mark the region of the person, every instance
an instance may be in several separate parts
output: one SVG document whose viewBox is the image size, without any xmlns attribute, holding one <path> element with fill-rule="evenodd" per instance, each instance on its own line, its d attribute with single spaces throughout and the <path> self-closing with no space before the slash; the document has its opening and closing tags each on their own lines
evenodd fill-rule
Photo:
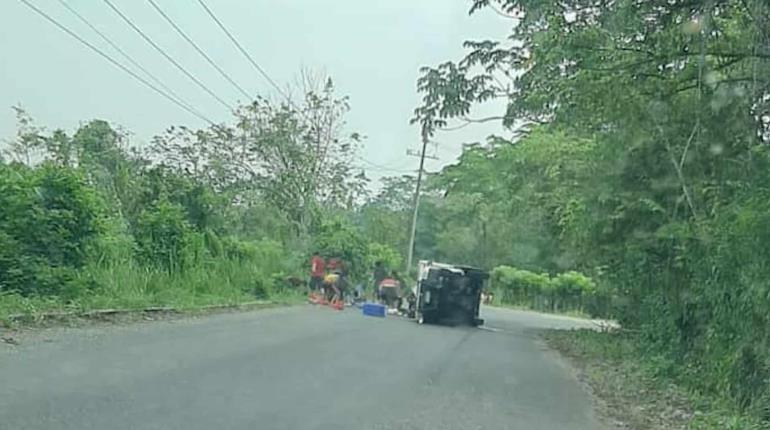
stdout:
<svg viewBox="0 0 770 430">
<path fill-rule="evenodd" d="M 342 293 L 339 287 L 340 276 L 339 273 L 329 273 L 324 277 L 323 282 L 323 286 L 325 298 L 329 304 L 333 304 L 341 301 L 342 297 Z"/>
<path fill-rule="evenodd" d="M 398 271 L 394 270 L 391 273 L 391 277 L 397 281 L 398 285 L 398 295 L 396 308 L 399 309 L 401 308 L 403 297 L 403 288 L 408 287 L 405 281 Z"/>
<path fill-rule="evenodd" d="M 315 252 L 311 258 L 310 263 L 311 263 L 310 278 L 310 291 L 319 291 L 323 283 L 323 279 L 325 275 L 325 264 L 324 259 L 320 256 L 318 252 Z"/>
<path fill-rule="evenodd" d="M 336 286 L 338 290 L 340 300 L 344 300 L 348 294 L 348 266 L 345 260 L 339 259 L 335 263 L 334 268 L 331 272 L 338 275 Z"/>
<path fill-rule="evenodd" d="M 379 296 L 381 301 L 389 308 L 393 308 L 397 306 L 400 298 L 400 282 L 395 277 L 396 273 L 394 271 L 391 275 L 383 279 L 379 284 Z"/>
<path fill-rule="evenodd" d="M 380 284 L 387 276 L 386 270 L 382 261 L 376 261 L 374 265 L 373 274 L 373 289 L 374 293 L 373 296 L 373 300 L 379 300 L 379 288 Z"/>
<path fill-rule="evenodd" d="M 340 261 L 337 257 L 333 257 L 329 259 L 327 263 L 327 268 L 329 272 L 334 272 L 339 269 Z"/>
</svg>

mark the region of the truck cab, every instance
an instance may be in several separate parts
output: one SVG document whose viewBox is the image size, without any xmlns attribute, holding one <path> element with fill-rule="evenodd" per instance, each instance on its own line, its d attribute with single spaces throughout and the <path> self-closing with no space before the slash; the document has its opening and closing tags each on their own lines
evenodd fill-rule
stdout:
<svg viewBox="0 0 770 430">
<path fill-rule="evenodd" d="M 415 317 L 418 323 L 431 323 L 453 325 L 466 325 L 477 326 L 483 324 L 483 320 L 479 318 L 482 291 L 485 281 L 489 278 L 489 274 L 483 270 L 471 267 L 438 263 L 430 261 L 420 261 L 417 285 L 415 289 Z"/>
</svg>

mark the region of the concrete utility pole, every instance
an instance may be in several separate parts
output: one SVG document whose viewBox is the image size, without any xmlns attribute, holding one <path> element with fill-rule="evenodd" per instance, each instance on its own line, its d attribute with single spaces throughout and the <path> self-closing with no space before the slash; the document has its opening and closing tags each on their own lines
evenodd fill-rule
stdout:
<svg viewBox="0 0 770 430">
<path fill-rule="evenodd" d="M 415 192 L 413 202 L 413 215 L 412 219 L 409 244 L 406 267 L 406 274 L 408 275 L 411 268 L 414 254 L 415 241 L 420 195 L 422 177 L 424 169 L 425 158 L 438 159 L 434 156 L 428 157 L 426 155 L 426 148 L 429 141 L 427 133 L 423 133 L 422 140 L 422 151 L 418 154 L 408 151 L 407 152 L 408 155 L 416 155 L 420 157 L 420 161 Z"/>
</svg>

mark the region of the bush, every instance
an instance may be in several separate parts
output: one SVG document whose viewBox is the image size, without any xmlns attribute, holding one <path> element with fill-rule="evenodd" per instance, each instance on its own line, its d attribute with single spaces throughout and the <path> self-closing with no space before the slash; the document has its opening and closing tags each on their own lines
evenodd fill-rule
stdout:
<svg viewBox="0 0 770 430">
<path fill-rule="evenodd" d="M 368 245 L 367 260 L 367 267 L 372 268 L 376 262 L 381 261 L 386 268 L 395 269 L 402 265 L 402 258 L 400 254 L 389 246 L 378 243 L 371 243 Z"/>
<path fill-rule="evenodd" d="M 76 170 L 45 164 L 34 169 L 18 165 L 0 165 L 0 224 L 0 290 L 18 292 L 24 295 L 60 295 L 71 296 L 82 287 L 76 271 L 87 263 L 87 251 L 103 230 L 104 207 L 86 182 L 85 178 Z"/>
<path fill-rule="evenodd" d="M 596 290 L 596 284 L 588 277 L 580 273 L 574 271 L 558 274 L 553 280 L 554 288 L 554 302 L 555 308 L 572 309 L 583 309 L 583 299 L 592 296 Z"/>
<path fill-rule="evenodd" d="M 506 266 L 500 266 L 492 270 L 492 278 L 493 286 L 501 291 L 500 298 L 503 303 L 538 308 L 543 308 L 545 303 L 550 296 L 551 288 L 551 280 L 547 274 L 539 274 Z"/>
<path fill-rule="evenodd" d="M 596 283 L 590 278 L 578 272 L 572 271 L 560 274 L 552 278 L 547 274 L 536 273 L 507 266 L 499 266 L 492 270 L 491 276 L 492 288 L 497 290 L 500 301 L 504 304 L 523 306 L 539 310 L 556 311 L 586 311 L 586 307 L 590 304 L 590 311 L 598 313 L 600 309 L 607 309 L 599 302 L 606 297 L 599 293 Z"/>
<path fill-rule="evenodd" d="M 360 230 L 342 217 L 335 217 L 330 219 L 323 220 L 313 233 L 313 250 L 318 252 L 327 257 L 333 257 L 341 259 L 348 265 L 349 273 L 353 279 L 359 279 L 365 276 L 369 269 L 367 262 L 368 247 L 367 242 Z"/>
<path fill-rule="evenodd" d="M 136 251 L 139 261 L 146 265 L 172 271 L 180 270 L 191 263 L 195 256 L 195 234 L 186 219 L 184 209 L 178 205 L 162 201 L 157 204 L 143 211 L 138 218 L 135 229 Z"/>
</svg>

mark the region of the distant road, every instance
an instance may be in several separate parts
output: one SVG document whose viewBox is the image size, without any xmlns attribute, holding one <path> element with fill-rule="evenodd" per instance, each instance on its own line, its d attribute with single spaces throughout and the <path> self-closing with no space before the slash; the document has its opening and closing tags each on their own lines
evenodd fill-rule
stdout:
<svg viewBox="0 0 770 430">
<path fill-rule="evenodd" d="M 483 310 L 488 329 L 423 326 L 398 318 L 379 319 L 361 316 L 355 308 L 339 312 L 324 308 L 303 306 L 160 322 L 72 329 L 55 329 L 23 336 L 19 346 L 0 345 L 0 430 L 47 429 L 98 430 L 147 429 L 170 430 L 283 429 L 452 429 L 591 430 L 600 428 L 591 411 L 590 402 L 568 370 L 553 353 L 545 350 L 528 328 L 589 326 L 588 321 L 492 308 Z"/>
</svg>

